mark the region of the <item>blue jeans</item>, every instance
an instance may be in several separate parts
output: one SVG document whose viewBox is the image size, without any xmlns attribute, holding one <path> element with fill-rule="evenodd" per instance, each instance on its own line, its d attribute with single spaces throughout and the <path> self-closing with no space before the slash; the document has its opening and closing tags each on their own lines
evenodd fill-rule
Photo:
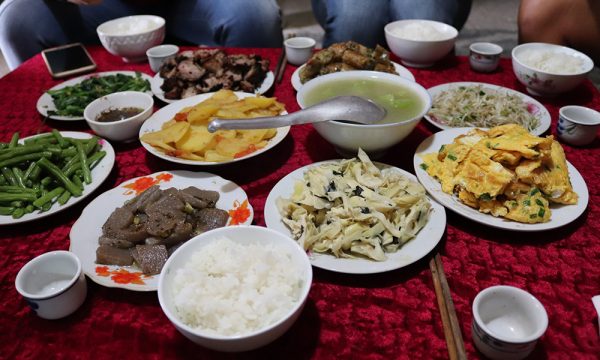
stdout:
<svg viewBox="0 0 600 360">
<path fill-rule="evenodd" d="M 396 20 L 409 19 L 424 19 L 440 21 L 452 25 L 460 30 L 464 24 L 470 12 L 471 0 L 311 0 L 314 14 L 317 20 L 325 30 L 324 47 L 328 46 L 334 43 L 352 40 L 373 48 L 376 44 L 384 45 L 385 41 L 383 28 L 388 23 Z"/>
<path fill-rule="evenodd" d="M 70 3 L 53 0 L 5 0 L 0 7 L 0 49 L 6 58 L 9 68 L 14 69 L 21 63 L 46 48 L 74 42 L 82 42 L 87 44 L 100 43 L 96 33 L 96 27 L 107 20 L 134 14 L 153 14 L 165 17 L 167 37 L 172 41 L 213 46 L 256 47 L 279 47 L 282 43 L 282 33 L 280 12 L 276 0 L 191 0 L 147 1 L 104 0 L 100 5 L 90 6 L 78 6 Z"/>
</svg>

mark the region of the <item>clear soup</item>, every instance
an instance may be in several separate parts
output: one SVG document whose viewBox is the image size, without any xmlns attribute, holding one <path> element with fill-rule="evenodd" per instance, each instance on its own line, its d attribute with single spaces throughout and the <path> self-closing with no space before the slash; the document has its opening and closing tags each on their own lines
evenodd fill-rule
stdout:
<svg viewBox="0 0 600 360">
<path fill-rule="evenodd" d="M 388 115 L 377 124 L 402 122 L 416 117 L 422 112 L 424 103 L 415 91 L 403 85 L 372 79 L 359 80 L 353 79 L 343 79 L 333 82 L 320 84 L 306 94 L 305 99 L 306 107 L 311 106 L 331 98 L 338 96 L 350 95 L 363 97 L 372 101 L 386 109 Z"/>
</svg>

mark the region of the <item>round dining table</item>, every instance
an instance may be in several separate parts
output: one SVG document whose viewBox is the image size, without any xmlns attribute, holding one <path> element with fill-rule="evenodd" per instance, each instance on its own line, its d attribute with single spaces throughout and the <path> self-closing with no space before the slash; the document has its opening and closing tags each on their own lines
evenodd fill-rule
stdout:
<svg viewBox="0 0 600 360">
<path fill-rule="evenodd" d="M 568 161 L 581 173 L 589 192 L 589 203 L 582 215 L 565 226 L 545 231 L 527 232 L 496 228 L 472 220 L 447 209 L 447 226 L 440 242 L 431 254 L 407 266 L 378 274 L 345 274 L 314 268 L 314 278 L 307 302 L 298 320 L 283 336 L 265 347 L 239 354 L 219 353 L 194 344 L 178 332 L 161 310 L 156 292 L 140 292 L 102 286 L 88 279 L 88 293 L 84 304 L 72 315 L 56 321 L 39 318 L 16 290 L 14 284 L 19 269 L 32 258 L 49 251 L 69 249 L 71 228 L 89 202 L 99 195 L 130 179 L 166 170 L 186 170 L 212 173 L 234 182 L 244 189 L 254 210 L 254 225 L 265 226 L 263 211 L 267 196 L 280 179 L 296 169 L 320 161 L 340 158 L 333 146 L 321 137 L 310 124 L 292 127 L 285 139 L 275 147 L 255 157 L 225 165 L 196 166 L 173 163 L 150 154 L 139 142 L 113 143 L 117 161 L 108 177 L 92 195 L 61 212 L 29 222 L 0 225 L 0 322 L 3 333 L 0 338 L 0 359 L 118 359 L 122 358 L 165 359 L 177 358 L 326 359 L 447 359 L 449 355 L 429 262 L 434 253 L 440 254 L 468 359 L 484 357 L 474 346 L 471 332 L 473 300 L 479 291 L 494 285 L 512 285 L 528 291 L 541 301 L 548 313 L 549 326 L 530 357 L 536 359 L 597 359 L 600 354 L 598 319 L 590 298 L 600 293 L 600 137 L 584 148 L 562 144 Z M 53 130 L 91 132 L 85 121 L 62 121 L 47 119 L 37 112 L 36 103 L 43 93 L 60 82 L 49 75 L 41 55 L 37 55 L 0 80 L 0 141 L 7 142 L 16 131 L 23 137 Z M 468 81 L 498 85 L 526 93 L 526 89 L 514 76 L 510 59 L 502 58 L 498 69 L 491 73 L 477 73 L 469 68 L 468 58 L 451 54 L 442 61 L 427 69 L 408 68 L 418 83 L 427 88 L 449 82 Z M 536 97 L 550 112 L 552 123 L 545 135 L 556 135 L 559 108 L 570 103 L 600 110 L 600 93 L 590 81 L 586 80 L 574 90 L 550 98 Z M 438 129 L 423 120 L 408 137 L 377 160 L 413 173 L 413 157 L 418 145 Z M 88 50 L 97 64 L 97 71 L 132 70 L 154 75 L 147 63 L 125 63 L 99 46 L 89 46 Z M 281 82 L 276 81 L 266 94 L 283 102 L 290 113 L 299 110 L 291 78 L 297 67 L 287 64 Z M 256 54 L 269 60 L 273 71 L 282 49 L 250 48 L 225 48 L 227 54 Z M 166 105 L 155 99 L 156 109 Z"/>
</svg>

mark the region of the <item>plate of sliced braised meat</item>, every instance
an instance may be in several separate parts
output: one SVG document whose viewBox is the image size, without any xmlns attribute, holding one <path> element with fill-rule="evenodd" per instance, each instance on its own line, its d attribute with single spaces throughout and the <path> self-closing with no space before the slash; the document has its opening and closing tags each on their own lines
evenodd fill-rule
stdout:
<svg viewBox="0 0 600 360">
<path fill-rule="evenodd" d="M 175 101 L 197 95 L 216 91 L 222 89 L 226 89 L 251 93 L 263 94 L 270 89 L 274 82 L 274 74 L 269 69 L 270 61 L 258 55 L 252 54 L 226 54 L 222 49 L 198 49 L 184 51 L 166 60 L 151 81 L 151 89 L 154 95 L 164 102 L 171 103 Z"/>
<path fill-rule="evenodd" d="M 70 231 L 70 250 L 80 258 L 84 274 L 100 285 L 138 291 L 155 291 L 158 286 L 158 279 L 162 267 L 172 252 L 188 240 L 201 233 L 223 226 L 250 225 L 253 219 L 253 210 L 243 189 L 234 183 L 211 173 L 183 171 L 164 171 L 129 180 L 95 198 L 84 210 Z"/>
</svg>

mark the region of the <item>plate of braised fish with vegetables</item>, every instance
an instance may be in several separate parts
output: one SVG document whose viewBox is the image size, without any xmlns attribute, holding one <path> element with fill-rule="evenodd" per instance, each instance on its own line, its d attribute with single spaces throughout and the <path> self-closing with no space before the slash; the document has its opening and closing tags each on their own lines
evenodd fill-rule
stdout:
<svg viewBox="0 0 600 360">
<path fill-rule="evenodd" d="M 433 198 L 452 211 L 485 225 L 515 231 L 535 231 L 553 229 L 570 223 L 578 218 L 586 209 L 590 197 L 584 180 L 575 167 L 567 161 L 563 148 L 552 136 L 543 137 L 535 136 L 519 125 L 509 124 L 486 129 L 470 128 L 458 128 L 441 131 L 432 135 L 420 144 L 414 156 L 414 166 L 417 177 Z"/>
<path fill-rule="evenodd" d="M 259 95 L 228 90 L 219 90 L 218 92 L 198 95 L 168 105 L 158 111 L 145 121 L 140 130 L 140 142 L 151 154 L 169 161 L 183 164 L 204 166 L 236 162 L 262 153 L 272 148 L 284 139 L 290 130 L 289 126 L 272 129 L 232 130 L 219 130 L 212 133 L 208 131 L 208 125 L 213 118 L 249 119 L 255 117 L 286 114 L 284 104 L 279 102 L 274 98 L 270 98 Z"/>
<path fill-rule="evenodd" d="M 436 246 L 445 231 L 446 215 L 443 207 L 428 197 L 425 190 L 411 173 L 384 164 L 372 162 L 363 151 L 359 150 L 357 158 L 320 162 L 297 169 L 280 180 L 274 187 L 266 200 L 264 214 L 267 227 L 281 232 L 295 239 L 308 253 L 313 266 L 336 272 L 354 274 L 378 273 L 402 268 L 424 257 Z"/>
<path fill-rule="evenodd" d="M 243 189 L 234 183 L 211 173 L 183 171 L 164 171 L 128 180 L 94 199 L 84 210 L 70 231 L 70 248 L 81 260 L 84 273 L 99 285 L 138 291 L 156 291 L 159 274 L 168 257 L 181 245 L 198 234 L 223 226 L 250 225 L 253 219 L 253 210 Z"/>
<path fill-rule="evenodd" d="M 432 99 L 432 107 L 424 117 L 429 123 L 442 130 L 454 128 L 467 127 L 489 128 L 506 124 L 516 124 L 525 128 L 534 135 L 541 135 L 548 130 L 551 124 L 551 117 L 548 111 L 541 103 L 529 96 L 508 88 L 491 84 L 475 82 L 456 82 L 435 86 L 428 89 Z"/>
<path fill-rule="evenodd" d="M 268 91 L 274 83 L 274 74 L 269 69 L 270 61 L 255 54 L 227 54 L 223 49 L 199 49 L 184 51 L 166 60 L 162 65 L 159 71 L 152 79 L 151 85 L 153 94 L 164 102 L 170 103 L 197 95 L 213 92 L 222 89 L 252 93 L 262 94 Z"/>
<path fill-rule="evenodd" d="M 36 220 L 51 215 L 68 208 L 84 199 L 100 186 L 110 173 L 115 162 L 115 152 L 108 141 L 86 133 L 54 130 L 53 131 L 19 139 L 19 133 L 14 133 L 9 143 L 0 143 L 0 225 L 8 225 Z"/>
<path fill-rule="evenodd" d="M 291 80 L 292 85 L 297 92 L 303 84 L 318 76 L 341 71 L 360 70 L 367 70 L 384 72 L 394 74 L 413 81 L 415 80 L 413 74 L 405 67 L 390 60 L 388 51 L 378 44 L 374 50 L 353 41 L 338 43 L 332 45 L 315 53 L 307 62 L 296 69 L 292 75 Z"/>
<path fill-rule="evenodd" d="M 73 121 L 84 120 L 83 113 L 86 106 L 96 99 L 112 93 L 124 91 L 137 91 L 151 93 L 151 83 L 152 77 L 144 73 L 133 71 L 110 71 L 85 75 L 65 81 L 51 88 L 43 93 L 38 100 L 36 106 L 39 113 L 44 116 L 54 120 L 69 121 Z"/>
</svg>

